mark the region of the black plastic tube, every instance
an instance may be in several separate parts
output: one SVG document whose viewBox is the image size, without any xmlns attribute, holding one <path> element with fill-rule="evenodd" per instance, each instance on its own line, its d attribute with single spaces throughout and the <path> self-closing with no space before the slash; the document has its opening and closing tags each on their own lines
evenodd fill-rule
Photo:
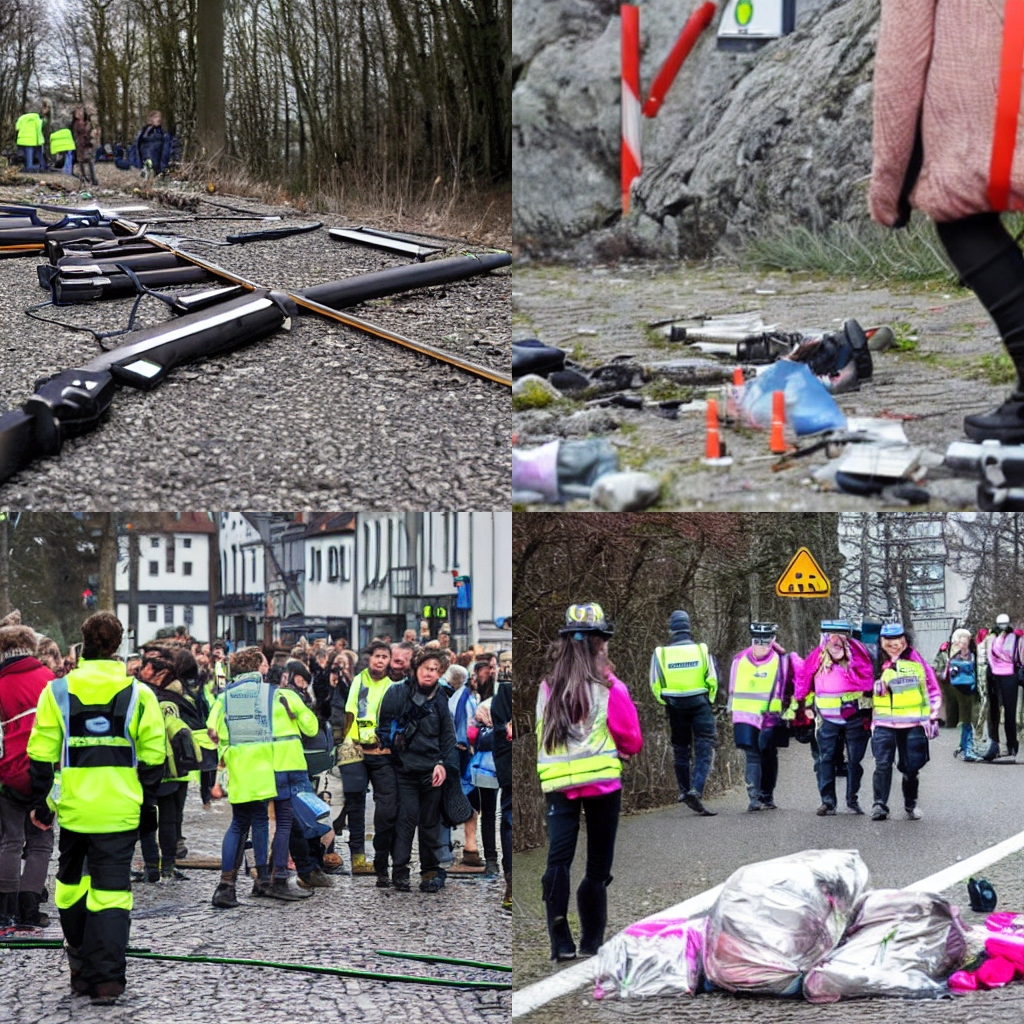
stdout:
<svg viewBox="0 0 1024 1024">
<path fill-rule="evenodd" d="M 59 271 L 50 283 L 54 305 L 65 305 L 133 295 L 137 293 L 135 282 L 125 274 L 117 272 L 96 276 L 69 274 Z M 210 276 L 201 268 L 191 265 L 184 265 L 168 269 L 143 271 L 137 274 L 140 283 L 151 288 L 200 283 L 208 281 Z"/>
<path fill-rule="evenodd" d="M 163 251 L 131 256 L 119 256 L 115 259 L 108 254 L 103 260 L 97 260 L 77 255 L 61 257 L 56 265 L 50 263 L 40 264 L 37 268 L 38 279 L 41 287 L 49 289 L 51 280 L 60 273 L 69 278 L 73 275 L 84 276 L 105 276 L 119 273 L 117 264 L 124 265 L 137 272 L 172 268 L 185 265 L 175 255 Z"/>
<path fill-rule="evenodd" d="M 411 290 L 439 285 L 468 278 L 510 265 L 512 256 L 508 253 L 457 257 L 388 269 L 375 273 L 359 275 L 351 279 L 327 283 L 303 290 L 298 294 L 310 300 L 335 309 L 341 309 L 373 299 Z"/>
</svg>

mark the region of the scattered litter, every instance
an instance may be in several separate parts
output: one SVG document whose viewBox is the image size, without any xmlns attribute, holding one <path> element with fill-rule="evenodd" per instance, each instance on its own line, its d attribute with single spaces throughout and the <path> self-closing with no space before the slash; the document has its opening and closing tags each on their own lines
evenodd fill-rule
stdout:
<svg viewBox="0 0 1024 1024">
<path fill-rule="evenodd" d="M 609 996 L 640 998 L 662 995 L 693 995 L 698 988 L 702 971 L 703 951 L 707 918 L 701 918 L 694 922 L 683 919 L 654 919 L 629 925 L 600 948 L 595 974 L 596 978 L 594 997 L 599 1000 Z"/>
<path fill-rule="evenodd" d="M 590 498 L 593 503 L 609 511 L 620 512 L 641 510 L 657 502 L 661 493 L 661 483 L 656 477 L 647 473 L 631 471 L 611 473 L 601 477 L 595 482 L 591 491 Z"/>
<path fill-rule="evenodd" d="M 580 336 L 591 336 L 596 337 L 600 333 L 596 330 L 585 328 L 580 328 L 576 330 L 576 334 Z"/>
<path fill-rule="evenodd" d="M 814 375 L 806 364 L 779 360 L 745 386 L 741 408 L 745 421 L 764 430 L 770 427 L 772 414 L 772 392 L 782 390 L 785 394 L 785 407 L 786 419 L 797 437 L 833 430 L 843 430 L 847 427 L 846 418 L 827 389 Z"/>
<path fill-rule="evenodd" d="M 518 504 L 537 503 L 554 504 L 577 498 L 589 498 L 593 485 L 600 477 L 618 471 L 618 456 L 614 447 L 604 438 L 593 438 L 585 440 L 553 441 L 533 449 L 512 448 L 512 502 Z"/>
<path fill-rule="evenodd" d="M 544 376 L 551 372 L 563 369 L 566 353 L 561 349 L 545 345 L 537 339 L 523 339 L 512 343 L 512 369 L 514 378 L 532 373 Z"/>
</svg>

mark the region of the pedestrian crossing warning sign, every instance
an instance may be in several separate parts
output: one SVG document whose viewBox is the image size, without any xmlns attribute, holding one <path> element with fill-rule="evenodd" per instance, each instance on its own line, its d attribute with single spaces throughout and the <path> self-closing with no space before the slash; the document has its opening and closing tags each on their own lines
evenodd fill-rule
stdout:
<svg viewBox="0 0 1024 1024">
<path fill-rule="evenodd" d="M 777 581 L 776 592 L 780 597 L 801 598 L 822 598 L 830 596 L 831 584 L 817 563 L 810 551 L 805 547 L 801 547 L 792 558 L 786 569 Z"/>
</svg>

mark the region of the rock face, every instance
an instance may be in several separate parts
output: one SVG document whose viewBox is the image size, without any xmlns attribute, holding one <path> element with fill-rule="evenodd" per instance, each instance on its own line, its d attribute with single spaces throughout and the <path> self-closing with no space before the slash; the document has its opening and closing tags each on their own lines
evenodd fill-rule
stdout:
<svg viewBox="0 0 1024 1024">
<path fill-rule="evenodd" d="M 749 55 L 720 51 L 715 43 L 720 11 L 687 60 L 656 119 L 644 121 L 644 173 L 634 188 L 633 210 L 624 222 L 620 216 L 619 179 L 620 90 L 618 5 L 604 0 L 517 0 L 513 7 L 514 226 L 518 242 L 530 252 L 550 252 L 601 246 L 664 255 L 703 256 L 729 245 L 741 245 L 759 230 L 797 224 L 820 228 L 831 221 L 867 218 L 866 190 L 871 158 L 871 81 L 879 12 L 879 0 L 798 0 L 797 31 Z M 671 0 L 648 0 L 641 7 L 642 82 L 646 90 L 690 12 Z"/>
</svg>

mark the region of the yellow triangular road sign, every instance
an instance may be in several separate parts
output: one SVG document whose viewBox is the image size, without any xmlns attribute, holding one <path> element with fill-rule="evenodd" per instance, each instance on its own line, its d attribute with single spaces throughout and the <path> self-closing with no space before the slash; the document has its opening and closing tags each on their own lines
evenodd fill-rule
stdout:
<svg viewBox="0 0 1024 1024">
<path fill-rule="evenodd" d="M 807 547 L 801 547 L 796 553 L 776 584 L 776 592 L 780 597 L 813 598 L 822 598 L 830 596 L 831 584 Z"/>
</svg>

